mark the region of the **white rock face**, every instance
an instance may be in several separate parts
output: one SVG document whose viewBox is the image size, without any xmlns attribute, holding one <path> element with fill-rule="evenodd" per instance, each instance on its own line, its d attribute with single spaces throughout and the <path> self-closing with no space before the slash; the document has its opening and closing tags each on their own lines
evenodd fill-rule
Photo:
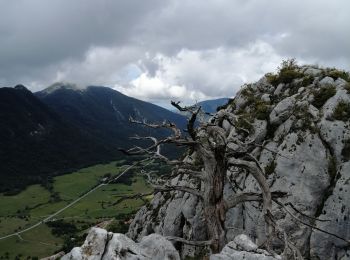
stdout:
<svg viewBox="0 0 350 260">
<path fill-rule="evenodd" d="M 344 238 L 349 238 L 350 236 L 349 222 L 350 210 L 349 206 L 350 204 L 350 198 L 349 194 L 350 190 L 350 161 L 349 161 L 340 165 L 338 174 L 339 178 L 336 183 L 334 188 L 330 191 L 332 193 L 325 202 L 322 213 L 319 217 L 320 219 L 331 220 L 336 220 L 333 222 L 317 222 L 317 227 L 320 228 Z M 349 245 L 347 242 L 317 231 L 312 233 L 310 241 L 311 247 L 311 256 L 316 258 L 321 252 L 325 259 L 340 259 L 346 256 L 350 259 L 350 255 L 346 253 L 346 249 Z"/>
<path fill-rule="evenodd" d="M 90 260 L 98 260 L 102 259 L 102 255 L 104 251 L 106 243 L 107 243 L 108 239 L 108 234 L 106 230 L 98 228 L 92 228 L 87 237 L 82 247 L 77 247 L 72 249 L 71 253 L 62 257 L 63 260 L 69 260 L 67 259 L 76 260 L 81 260 L 85 259 Z"/>
<path fill-rule="evenodd" d="M 319 83 L 321 86 L 326 85 L 333 85 L 334 83 L 334 79 L 330 77 L 326 77 L 322 79 Z"/>
<path fill-rule="evenodd" d="M 109 233 L 106 230 L 98 228 L 92 228 L 89 233 L 83 245 L 80 247 L 73 248 L 72 251 L 61 258 L 63 260 L 180 260 L 179 254 L 171 243 L 162 236 L 155 234 L 143 237 L 140 243 L 136 243 L 125 235 Z"/>
<path fill-rule="evenodd" d="M 289 97 L 284 99 L 275 106 L 270 115 L 270 120 L 271 124 L 280 124 L 284 121 L 291 115 L 293 110 L 292 110 L 294 106 L 296 101 L 294 97 Z"/>
<path fill-rule="evenodd" d="M 285 84 L 281 83 L 277 86 L 277 87 L 275 91 L 274 90 L 274 95 L 280 95 L 281 94 L 283 89 L 285 86 Z"/>
<path fill-rule="evenodd" d="M 271 101 L 270 96 L 270 95 L 266 93 L 267 94 L 263 94 L 261 97 L 261 101 L 262 100 L 265 102 L 270 102 Z"/>
<path fill-rule="evenodd" d="M 322 72 L 322 70 L 320 69 L 310 67 L 308 68 L 304 71 L 304 74 L 311 76 L 319 76 Z"/>
<path fill-rule="evenodd" d="M 253 120 L 251 134 L 243 138 L 262 145 L 253 152 L 266 173 L 266 177 L 272 191 L 287 192 L 290 196 L 279 200 L 296 216 L 307 223 L 332 233 L 350 241 L 350 164 L 349 160 L 350 120 L 339 121 L 332 118 L 335 109 L 340 101 L 350 103 L 350 95 L 344 86 L 348 83 L 341 79 L 334 80 L 330 77 L 323 77 L 327 71 L 305 66 L 303 69 L 305 77 L 314 77 L 311 84 L 303 84 L 303 78 L 290 84 L 280 84 L 275 88 L 264 79 L 249 86 L 254 90 L 253 97 L 260 101 L 270 97 L 266 120 Z M 185 192 L 172 192 L 166 195 L 158 193 L 147 207 L 143 207 L 137 214 L 130 227 L 128 234 L 132 239 L 139 239 L 153 232 L 165 235 L 180 236 L 190 240 L 206 240 L 207 236 L 201 201 Z M 290 214 L 274 204 L 273 213 L 279 225 L 285 230 L 292 241 L 300 250 L 306 259 L 330 260 L 337 259 L 349 259 L 350 246 L 344 241 L 296 222 Z M 212 256 L 212 259 L 242 259 L 242 254 L 233 250 L 232 243 L 242 233 L 246 234 L 257 244 L 262 244 L 265 240 L 265 223 L 261 211 L 261 205 L 255 201 L 231 209 L 226 213 L 225 225 L 228 229 L 226 240 L 231 241 L 219 255 Z M 229 182 L 225 183 L 224 198 L 234 196 L 236 192 L 259 192 L 258 186 L 253 178 L 240 169 L 228 169 L 227 176 L 241 187 L 242 191 L 234 190 Z M 247 97 L 240 91 L 233 103 L 226 111 L 240 117 L 244 108 L 244 115 L 249 114 L 254 118 L 255 114 L 254 102 L 247 106 Z M 322 107 L 312 105 L 315 94 L 320 88 L 334 86 L 337 94 L 327 97 Z M 241 133 L 234 127 L 223 123 L 228 139 L 227 147 L 239 148 L 239 144 L 232 142 Z M 181 255 L 192 255 L 201 252 L 196 248 L 183 245 L 181 249 Z M 174 183 L 188 182 L 196 184 L 186 175 L 181 179 L 174 179 Z M 247 258 L 248 251 L 244 255 L 245 259 L 265 259 L 263 258 Z M 283 244 L 276 240 L 276 247 Z M 330 221 L 318 221 L 313 218 Z M 229 258 L 230 254 L 238 258 Z M 290 203 L 296 208 L 291 208 Z"/>
</svg>

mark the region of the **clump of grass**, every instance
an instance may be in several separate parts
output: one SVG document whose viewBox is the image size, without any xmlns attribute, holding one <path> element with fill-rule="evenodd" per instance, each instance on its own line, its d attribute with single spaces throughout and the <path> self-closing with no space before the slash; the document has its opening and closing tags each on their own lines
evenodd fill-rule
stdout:
<svg viewBox="0 0 350 260">
<path fill-rule="evenodd" d="M 266 77 L 268 82 L 274 86 L 277 86 L 279 84 L 278 81 L 278 75 L 273 73 L 268 73 L 264 75 L 266 76 L 264 77 Z"/>
<path fill-rule="evenodd" d="M 343 78 L 342 79 L 349 82 L 350 80 L 350 76 L 349 72 L 347 72 L 343 70 L 333 69 L 329 69 L 331 70 L 326 70 L 325 72 L 325 76 L 327 76 L 331 77 L 335 80 L 339 78 Z"/>
<path fill-rule="evenodd" d="M 344 87 L 348 94 L 350 94 L 350 83 L 347 83 Z"/>
<path fill-rule="evenodd" d="M 333 119 L 338 120 L 344 121 L 344 122 L 350 119 L 350 104 L 344 101 L 340 101 L 337 105 L 333 113 Z"/>
<path fill-rule="evenodd" d="M 251 84 L 246 84 L 245 86 L 244 84 L 242 91 L 241 90 L 241 95 L 246 96 L 248 96 L 252 94 L 253 90 L 251 86 Z"/>
<path fill-rule="evenodd" d="M 244 129 L 250 132 L 252 132 L 253 128 L 253 124 L 252 126 L 254 120 L 253 119 L 249 113 L 243 113 L 245 114 L 241 114 L 238 118 L 235 125 L 237 129 Z"/>
<path fill-rule="evenodd" d="M 318 130 L 315 126 L 313 122 L 313 118 L 311 114 L 308 111 L 308 107 L 306 106 L 298 106 L 294 111 L 294 113 L 293 113 L 297 120 L 296 119 L 292 126 L 290 131 L 296 132 L 299 130 L 301 130 L 303 132 L 309 131 L 314 134 L 318 132 Z M 298 139 L 300 143 L 304 140 L 300 140 L 303 138 L 298 138 Z M 299 123 L 296 122 L 300 121 L 299 122 Z"/>
<path fill-rule="evenodd" d="M 314 77 L 310 75 L 306 75 L 308 76 L 303 77 L 301 84 L 302 87 L 306 87 L 311 84 L 313 83 L 314 79 Z"/>
<path fill-rule="evenodd" d="M 312 103 L 312 105 L 319 109 L 320 108 L 325 104 L 328 99 L 335 95 L 336 91 L 336 90 L 335 86 L 330 85 L 328 86 L 322 87 L 319 91 L 315 91 L 314 94 L 314 99 Z"/>
<path fill-rule="evenodd" d="M 279 68 L 278 67 L 278 72 L 279 73 L 275 74 L 270 73 L 265 75 L 267 79 L 272 85 L 276 86 L 281 83 L 287 84 L 292 82 L 294 79 L 303 77 L 305 75 L 297 70 L 299 69 L 295 59 L 289 59 L 287 60 L 283 60 Z"/>
<path fill-rule="evenodd" d="M 260 100 L 256 102 L 254 107 L 253 110 L 254 110 L 253 112 L 258 120 L 267 120 L 269 116 L 270 112 L 270 108 L 268 104 L 265 102 L 261 100 Z"/>
<path fill-rule="evenodd" d="M 260 120 L 265 120 L 268 118 L 270 111 L 270 107 L 268 103 L 255 96 L 252 89 L 249 86 L 242 90 L 241 94 L 245 97 L 246 101 L 245 105 L 238 111 L 238 114 L 245 114 L 246 119 L 248 116 L 249 118 L 254 117 Z M 249 109 L 246 108 L 249 107 Z"/>
</svg>

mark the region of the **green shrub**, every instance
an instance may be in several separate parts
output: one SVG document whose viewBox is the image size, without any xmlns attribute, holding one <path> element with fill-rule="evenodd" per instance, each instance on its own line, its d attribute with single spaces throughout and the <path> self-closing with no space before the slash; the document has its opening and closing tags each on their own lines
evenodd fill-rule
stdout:
<svg viewBox="0 0 350 260">
<path fill-rule="evenodd" d="M 241 95 L 246 96 L 252 95 L 253 94 L 253 90 L 251 86 L 251 84 L 247 84 L 249 85 L 244 85 L 242 91 L 241 90 Z"/>
<path fill-rule="evenodd" d="M 255 115 L 257 119 L 262 120 L 267 120 L 269 116 L 270 112 L 270 108 L 268 104 L 265 102 L 260 100 L 256 102 L 254 107 L 253 110 L 254 110 L 253 112 Z"/>
<path fill-rule="evenodd" d="M 54 221 L 46 222 L 46 225 L 51 228 L 51 233 L 55 236 L 61 237 L 65 236 L 74 235 L 78 230 L 76 226 L 72 223 L 63 221 L 64 220 L 58 220 Z"/>
<path fill-rule="evenodd" d="M 314 94 L 314 99 L 312 103 L 312 105 L 319 109 L 320 108 L 325 104 L 328 99 L 335 95 L 336 92 L 336 88 L 335 87 L 330 85 L 331 86 L 322 87 L 319 91 L 315 91 Z"/>
<path fill-rule="evenodd" d="M 347 89 L 347 93 L 350 94 L 350 83 L 347 83 L 344 87 L 346 91 Z"/>
<path fill-rule="evenodd" d="M 350 104 L 346 102 L 342 101 L 340 101 L 336 107 L 333 113 L 333 117 L 334 119 L 344 121 L 344 122 L 350 119 Z"/>
<path fill-rule="evenodd" d="M 310 75 L 308 75 L 302 78 L 304 79 L 302 80 L 301 85 L 302 87 L 306 87 L 311 84 L 313 83 L 314 79 L 314 77 Z"/>
<path fill-rule="evenodd" d="M 298 66 L 296 63 L 295 59 L 289 59 L 287 60 L 283 60 L 279 68 L 278 67 L 278 72 L 276 76 L 276 74 L 272 74 L 270 73 L 265 75 L 265 76 L 270 83 L 271 84 L 275 86 L 276 86 L 281 83 L 285 83 L 286 84 L 291 83 L 294 79 L 303 77 L 305 75 L 304 74 L 298 71 Z"/>
<path fill-rule="evenodd" d="M 249 114 L 245 113 L 245 114 L 240 115 L 237 120 L 235 124 L 239 131 L 239 128 L 247 130 L 250 132 L 253 130 L 253 125 L 252 127 L 253 120 Z"/>
<path fill-rule="evenodd" d="M 303 76 L 303 74 L 293 69 L 284 69 L 280 71 L 278 81 L 279 79 L 279 83 L 283 83 L 287 84 L 292 82 L 294 79 L 299 78 Z"/>
<path fill-rule="evenodd" d="M 344 79 L 344 80 L 349 82 L 350 80 L 350 74 L 348 72 L 341 70 L 333 69 L 329 71 L 327 71 L 326 70 L 325 75 L 331 77 L 335 80 L 338 78 L 340 78 Z"/>
<path fill-rule="evenodd" d="M 278 81 L 278 75 L 276 74 L 271 73 L 267 73 L 266 75 L 265 73 L 265 77 L 266 77 L 268 82 L 274 86 L 277 86 L 279 84 Z"/>
<path fill-rule="evenodd" d="M 124 234 L 128 232 L 129 225 L 128 225 L 124 219 L 120 220 L 113 220 L 112 223 L 109 224 L 107 228 L 108 230 L 109 231 L 115 233 L 120 233 Z"/>
</svg>

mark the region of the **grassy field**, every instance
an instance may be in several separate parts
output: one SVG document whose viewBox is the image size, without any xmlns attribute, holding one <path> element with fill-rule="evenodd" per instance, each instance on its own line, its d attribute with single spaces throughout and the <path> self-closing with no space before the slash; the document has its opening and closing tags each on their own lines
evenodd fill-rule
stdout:
<svg viewBox="0 0 350 260">
<path fill-rule="evenodd" d="M 17 195 L 11 196 L 0 195 L 0 237 L 21 230 L 34 224 L 63 207 L 86 192 L 99 183 L 102 178 L 107 175 L 117 176 L 125 167 L 121 161 L 101 165 L 97 165 L 79 170 L 79 171 L 53 178 L 51 189 L 46 189 L 39 185 L 32 185 Z M 143 202 L 139 200 L 131 200 L 125 201 L 117 205 L 112 205 L 118 198 L 118 196 L 128 194 L 134 194 L 138 192 L 146 192 L 150 190 L 142 176 L 138 175 L 136 170 L 131 170 L 128 174 L 132 176 L 129 185 L 118 183 L 106 185 L 88 195 L 76 204 L 56 216 L 54 220 L 60 220 L 72 224 L 77 227 L 77 232 L 81 233 L 92 225 L 133 212 L 143 205 Z M 62 247 L 64 243 L 64 237 L 52 234 L 52 229 L 47 224 L 43 224 L 38 227 L 23 234 L 19 237 L 13 237 L 6 239 L 0 241 L 0 259 L 30 259 L 34 259 L 50 255 Z"/>
</svg>

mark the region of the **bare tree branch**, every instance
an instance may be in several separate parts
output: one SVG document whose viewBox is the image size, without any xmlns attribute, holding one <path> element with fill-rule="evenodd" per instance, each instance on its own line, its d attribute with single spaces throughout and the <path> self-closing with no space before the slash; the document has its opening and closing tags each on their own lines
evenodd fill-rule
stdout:
<svg viewBox="0 0 350 260">
<path fill-rule="evenodd" d="M 295 211 L 303 216 L 312 220 L 323 222 L 329 222 L 332 220 L 324 220 L 316 218 L 310 216 L 305 214 L 299 210 L 290 202 L 286 203 L 285 202 L 285 206 L 289 206 Z"/>
<path fill-rule="evenodd" d="M 183 107 L 179 105 L 180 103 L 181 102 L 177 102 L 171 101 L 171 105 L 172 105 L 180 111 L 183 112 L 187 112 L 191 113 L 191 117 L 189 118 L 187 126 L 187 130 L 193 140 L 197 139 L 196 138 L 196 133 L 194 128 L 194 124 L 196 120 L 198 114 L 201 110 L 201 107 L 192 106 L 188 107 Z"/>
<path fill-rule="evenodd" d="M 130 115 L 129 120 L 129 122 L 136 124 L 142 125 L 145 126 L 152 128 L 164 128 L 171 129 L 174 133 L 175 138 L 181 138 L 181 130 L 173 123 L 164 121 L 162 124 L 154 124 L 148 123 L 145 121 L 140 121 L 133 119 Z"/>
<path fill-rule="evenodd" d="M 171 241 L 174 241 L 183 243 L 188 245 L 197 246 L 207 246 L 212 244 L 212 242 L 211 240 L 203 241 L 193 241 L 187 240 L 183 238 L 171 236 L 166 236 L 165 238 Z"/>
<path fill-rule="evenodd" d="M 177 170 L 177 174 L 187 174 L 191 176 L 192 177 L 199 178 L 200 180 L 204 180 L 205 177 L 202 171 L 196 171 L 188 169 L 182 168 L 181 168 Z"/>
<path fill-rule="evenodd" d="M 327 231 L 310 224 L 309 224 L 304 221 L 300 219 L 291 212 L 289 211 L 287 207 L 285 207 L 282 203 L 277 200 L 274 200 L 274 202 L 280 206 L 294 219 L 298 222 L 313 229 L 317 230 L 321 232 L 332 236 L 344 241 L 350 245 L 350 240 L 347 239 L 339 236 L 338 235 Z"/>
<path fill-rule="evenodd" d="M 203 199 L 203 194 L 199 191 L 193 188 L 179 185 L 163 185 L 165 186 L 159 185 L 152 185 L 155 190 L 158 191 L 164 192 L 175 191 L 180 191 L 189 193 L 198 197 L 201 199 Z"/>
<path fill-rule="evenodd" d="M 120 196 L 120 197 L 117 201 L 112 204 L 112 206 L 114 206 L 126 200 L 131 199 L 140 199 L 145 202 L 147 202 L 142 198 L 144 197 L 152 195 L 156 192 L 154 191 L 147 193 L 139 193 L 131 195 Z"/>
<path fill-rule="evenodd" d="M 249 172 L 255 179 L 260 187 L 262 191 L 263 199 L 263 212 L 266 224 L 267 224 L 267 249 L 270 253 L 274 254 L 273 250 L 270 247 L 270 242 L 272 241 L 275 231 L 275 225 L 273 221 L 272 210 L 272 198 L 270 189 L 266 180 L 264 172 L 257 160 L 252 155 L 248 155 L 256 160 L 252 161 L 242 160 L 243 159 L 230 158 L 227 163 L 239 167 L 246 168 Z"/>
<path fill-rule="evenodd" d="M 271 197 L 271 192 L 264 175 L 261 170 L 260 165 L 257 165 L 256 161 L 252 162 L 252 161 L 241 160 L 243 159 L 230 158 L 228 161 L 229 164 L 234 166 L 246 168 L 249 172 L 255 178 L 259 185 L 262 190 L 264 199 L 264 208 L 271 211 L 271 204 L 272 206 Z"/>
<path fill-rule="evenodd" d="M 234 207 L 241 203 L 252 201 L 263 201 L 263 195 L 260 193 L 246 192 L 248 193 L 240 193 L 234 196 L 232 196 L 228 199 L 225 201 L 227 209 L 233 208 Z M 278 192 L 271 192 L 272 198 L 280 198 L 288 196 L 288 194 L 284 192 L 276 191 Z"/>
</svg>

